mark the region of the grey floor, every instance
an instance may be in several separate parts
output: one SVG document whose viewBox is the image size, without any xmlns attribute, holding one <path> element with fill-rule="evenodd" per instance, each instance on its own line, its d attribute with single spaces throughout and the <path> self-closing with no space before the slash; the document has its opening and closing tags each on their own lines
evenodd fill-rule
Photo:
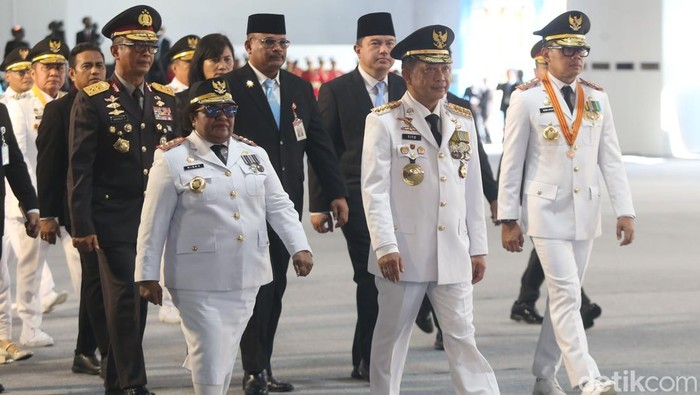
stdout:
<svg viewBox="0 0 700 395">
<path fill-rule="evenodd" d="M 618 373 L 627 393 L 647 393 L 661 384 L 663 393 L 686 393 L 683 383 L 688 380 L 690 394 L 700 389 L 700 300 L 700 259 L 698 253 L 700 226 L 700 161 L 658 160 L 631 157 L 626 159 L 638 217 L 636 243 L 624 248 L 618 247 L 614 235 L 614 219 L 609 204 L 604 205 L 603 234 L 596 242 L 585 285 L 590 297 L 603 307 L 603 314 L 588 332 L 590 348 L 604 375 Z M 312 274 L 303 279 L 290 276 L 273 362 L 276 377 L 294 382 L 297 394 L 368 394 L 368 384 L 350 379 L 350 350 L 355 318 L 352 272 L 341 232 L 323 236 L 315 234 L 305 223 L 313 246 L 316 265 Z M 528 258 L 527 253 L 509 254 L 500 247 L 500 228 L 489 226 L 490 250 L 486 279 L 475 289 L 477 339 L 480 349 L 494 368 L 503 394 L 529 394 L 534 380 L 529 373 L 539 328 L 509 320 L 509 309 L 517 293 L 520 277 Z M 74 374 L 70 371 L 77 327 L 77 296 L 71 293 L 69 301 L 45 317 L 44 329 L 57 340 L 54 347 L 35 349 L 35 356 L 28 360 L 0 366 L 0 381 L 10 394 L 99 394 L 102 389 L 98 377 Z M 192 393 L 189 374 L 180 367 L 185 353 L 185 344 L 178 326 L 159 323 L 156 309 L 151 308 L 144 343 L 150 388 L 159 395 Z M 416 330 L 413 335 L 402 387 L 405 394 L 453 394 L 445 354 L 432 348 L 434 337 Z M 70 289 L 69 277 L 60 251 L 54 247 L 50 263 L 59 289 Z M 229 393 L 242 394 L 237 373 Z M 14 339 L 18 340 L 21 323 L 15 318 Z M 643 375 L 647 386 L 632 386 Z M 568 382 L 562 371 L 559 378 L 563 385 Z"/>
</svg>

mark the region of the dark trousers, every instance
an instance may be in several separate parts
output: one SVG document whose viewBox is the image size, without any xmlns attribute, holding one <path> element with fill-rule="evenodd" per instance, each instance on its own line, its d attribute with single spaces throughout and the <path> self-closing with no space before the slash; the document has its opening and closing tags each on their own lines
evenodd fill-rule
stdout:
<svg viewBox="0 0 700 395">
<path fill-rule="evenodd" d="M 349 195 L 348 199 L 349 211 L 348 222 L 341 228 L 345 238 L 354 273 L 353 280 L 357 285 L 356 293 L 357 318 L 352 349 L 352 362 L 355 367 L 360 366 L 360 361 L 364 360 L 364 366 L 368 368 L 370 363 L 372 337 L 377 318 L 378 310 L 377 298 L 378 294 L 374 279 L 374 275 L 368 272 L 368 258 L 370 251 L 370 237 L 363 208 L 360 184 L 358 179 L 357 183 L 351 182 L 347 184 Z"/>
<path fill-rule="evenodd" d="M 99 270 L 98 258 L 96 252 L 80 254 L 82 274 L 80 295 L 79 314 L 79 330 L 75 352 L 81 354 L 92 355 L 97 347 L 102 357 L 106 356 L 108 347 L 108 338 L 104 305 Z"/>
<path fill-rule="evenodd" d="M 103 365 L 106 370 L 105 387 L 107 393 L 120 389 L 146 385 L 146 376 L 142 342 L 146 322 L 147 306 L 147 301 L 139 296 L 138 286 L 134 281 L 136 246 L 132 242 L 107 246 L 103 245 L 97 253 L 103 296 L 109 344 L 106 363 Z"/>
<path fill-rule="evenodd" d="M 533 248 L 526 268 L 521 278 L 521 286 L 518 298 L 518 302 L 525 303 L 531 306 L 534 306 L 540 295 L 540 288 L 544 280 L 544 274 L 540 260 L 534 248 Z M 581 292 L 582 300 L 582 306 L 590 304 L 590 300 L 587 296 L 582 288 Z"/>
<path fill-rule="evenodd" d="M 273 274 L 273 281 L 261 287 L 257 294 L 255 306 L 251 317 L 243 334 L 240 344 L 243 369 L 247 372 L 257 373 L 266 370 L 271 371 L 270 361 L 273 350 L 274 339 L 282 309 L 282 298 L 286 289 L 287 281 L 286 275 L 289 263 L 290 256 L 280 238 L 268 224 L 268 235 L 270 243 L 269 248 Z"/>
</svg>

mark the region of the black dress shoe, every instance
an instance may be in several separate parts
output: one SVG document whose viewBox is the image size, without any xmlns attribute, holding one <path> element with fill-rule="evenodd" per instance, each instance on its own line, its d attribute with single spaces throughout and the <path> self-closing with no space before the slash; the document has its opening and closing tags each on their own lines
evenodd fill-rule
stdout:
<svg viewBox="0 0 700 395">
<path fill-rule="evenodd" d="M 351 374 L 351 378 L 359 380 L 367 381 L 368 382 L 370 381 L 370 377 L 368 368 L 365 363 L 364 360 L 361 360 L 359 365 L 358 366 L 354 366 L 352 371 Z"/>
<path fill-rule="evenodd" d="M 100 363 L 95 355 L 75 354 L 73 364 L 71 370 L 75 373 L 79 373 L 92 375 L 96 375 L 100 374 Z"/>
<path fill-rule="evenodd" d="M 4 387 L 1 383 L 0 386 L 0 394 L 2 391 L 3 393 L 5 389 Z"/>
<path fill-rule="evenodd" d="M 590 303 L 592 304 L 582 305 L 580 311 L 584 327 L 584 329 L 588 329 L 594 326 L 594 319 L 598 318 L 602 314 L 602 310 L 598 304 L 594 303 Z"/>
<path fill-rule="evenodd" d="M 432 333 L 434 329 L 434 325 L 431 316 L 432 307 L 428 298 L 425 296 L 415 320 L 416 325 L 425 333 Z"/>
<path fill-rule="evenodd" d="M 294 390 L 294 386 L 290 383 L 277 381 L 270 373 L 267 378 L 267 390 L 270 392 L 290 392 Z"/>
<path fill-rule="evenodd" d="M 523 321 L 529 324 L 542 324 L 543 318 L 537 311 L 535 307 L 530 305 L 526 303 L 516 301 L 513 305 L 510 318 L 518 322 Z"/>
<path fill-rule="evenodd" d="M 155 395 L 155 393 L 151 392 L 147 387 L 143 386 L 137 386 L 139 387 L 135 387 L 129 388 L 124 391 L 125 395 Z"/>
<path fill-rule="evenodd" d="M 244 394 L 247 395 L 267 395 L 268 393 L 267 376 L 265 372 L 254 373 L 249 373 L 244 376 L 243 384 Z"/>
<path fill-rule="evenodd" d="M 437 331 L 436 338 L 434 345 L 434 348 L 437 350 L 444 350 L 443 337 L 442 331 L 440 329 Z"/>
</svg>

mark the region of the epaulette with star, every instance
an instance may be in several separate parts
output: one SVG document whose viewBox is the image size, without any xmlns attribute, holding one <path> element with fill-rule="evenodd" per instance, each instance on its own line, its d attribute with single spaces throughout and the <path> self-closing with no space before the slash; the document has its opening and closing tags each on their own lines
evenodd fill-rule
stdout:
<svg viewBox="0 0 700 395">
<path fill-rule="evenodd" d="M 182 144 L 183 142 L 187 140 L 185 137 L 179 137 L 157 146 L 157 149 L 164 150 L 162 151 L 167 151 Z"/>
<path fill-rule="evenodd" d="M 596 84 L 585 80 L 581 78 L 579 78 L 580 83 L 581 83 L 584 85 L 599 91 L 604 91 L 604 89 L 600 86 Z"/>
<path fill-rule="evenodd" d="M 251 146 L 256 147 L 257 145 L 256 143 L 249 139 L 242 136 L 236 134 L 232 134 L 232 137 L 237 140 Z"/>
<path fill-rule="evenodd" d="M 533 79 L 528 81 L 524 83 L 517 86 L 516 85 L 516 89 L 523 91 L 527 90 L 537 85 L 540 81 L 540 79 L 536 78 Z"/>
<path fill-rule="evenodd" d="M 400 106 L 402 101 L 398 100 L 397 101 L 393 101 L 373 108 L 372 109 L 371 111 L 378 115 L 382 115 Z"/>
<path fill-rule="evenodd" d="M 154 89 L 162 93 L 166 94 L 170 96 L 175 96 L 175 94 L 173 90 L 169 87 L 168 86 L 157 83 L 150 83 L 150 86 Z"/>
<path fill-rule="evenodd" d="M 458 105 L 452 103 L 448 103 L 447 106 L 448 111 L 449 111 L 454 114 L 466 117 L 467 118 L 472 118 L 472 112 L 468 109 Z"/>
<path fill-rule="evenodd" d="M 110 87 L 109 83 L 105 81 L 101 81 L 96 83 L 95 83 L 83 88 L 84 92 L 89 96 L 93 96 L 100 93 L 107 91 Z"/>
</svg>

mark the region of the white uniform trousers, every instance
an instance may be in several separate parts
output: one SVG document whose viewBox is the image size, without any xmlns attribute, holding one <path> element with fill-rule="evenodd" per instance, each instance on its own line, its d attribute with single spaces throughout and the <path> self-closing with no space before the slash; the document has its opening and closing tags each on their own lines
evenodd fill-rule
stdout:
<svg viewBox="0 0 700 395">
<path fill-rule="evenodd" d="M 544 318 L 533 364 L 533 374 L 539 378 L 554 379 L 563 359 L 572 388 L 586 381 L 600 377 L 600 373 L 597 365 L 589 353 L 587 340 L 580 313 L 581 301 L 581 286 L 593 245 L 593 240 L 559 240 L 531 237 L 543 268 L 548 295 Z"/>
<path fill-rule="evenodd" d="M 427 294 L 436 312 L 443 334 L 443 340 L 451 372 L 451 378 L 457 395 L 473 394 L 488 395 L 500 394 L 492 368 L 476 347 L 473 320 L 473 287 L 471 283 L 439 285 L 434 282 L 404 282 L 394 283 L 379 277 L 374 278 L 379 292 L 378 297 L 379 312 L 372 341 L 370 372 L 370 389 L 372 395 L 400 395 L 400 386 L 414 321 L 424 296 Z"/>
<path fill-rule="evenodd" d="M 181 320 L 181 326 L 187 344 L 188 352 L 183 367 L 191 371 L 193 384 L 197 395 L 225 395 L 229 386 L 232 371 L 243 332 L 252 314 L 259 286 L 233 291 L 194 291 L 169 288 L 175 306 L 179 309 Z"/>
</svg>

